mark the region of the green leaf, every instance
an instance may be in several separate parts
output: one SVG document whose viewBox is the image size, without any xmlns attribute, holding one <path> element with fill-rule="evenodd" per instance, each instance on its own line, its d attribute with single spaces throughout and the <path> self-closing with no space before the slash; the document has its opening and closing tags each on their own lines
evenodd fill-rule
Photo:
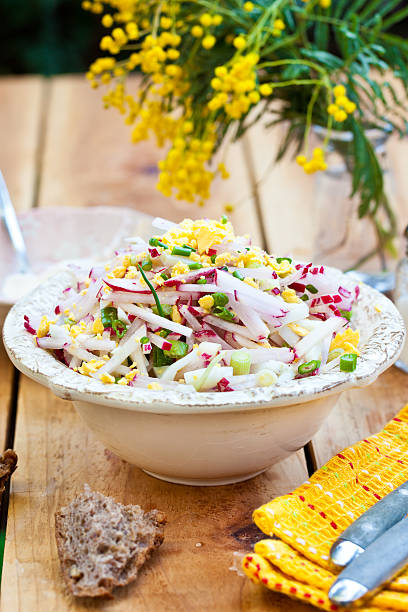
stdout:
<svg viewBox="0 0 408 612">
<path fill-rule="evenodd" d="M 306 57 L 322 64 L 326 67 L 331 70 L 340 69 L 343 65 L 342 60 L 331 53 L 324 51 L 320 51 L 314 48 L 310 50 L 308 49 L 301 49 L 301 54 Z"/>
</svg>

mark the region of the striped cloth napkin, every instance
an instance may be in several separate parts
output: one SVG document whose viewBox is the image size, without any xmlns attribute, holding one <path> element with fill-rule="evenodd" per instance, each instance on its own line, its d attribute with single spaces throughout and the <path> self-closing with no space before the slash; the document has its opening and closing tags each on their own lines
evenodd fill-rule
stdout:
<svg viewBox="0 0 408 612">
<path fill-rule="evenodd" d="M 328 591 L 336 576 L 329 564 L 329 552 L 332 544 L 347 527 L 373 504 L 408 479 L 408 404 L 380 433 L 361 441 L 338 454 L 291 494 L 277 498 L 255 510 L 253 514 L 254 523 L 270 538 L 259 541 L 254 547 L 254 551 L 243 558 L 242 565 L 245 573 L 254 582 L 327 611 L 341 610 L 339 606 L 332 604 L 328 598 Z M 367 612 L 408 610 L 408 566 L 392 582 L 358 609 Z"/>
</svg>

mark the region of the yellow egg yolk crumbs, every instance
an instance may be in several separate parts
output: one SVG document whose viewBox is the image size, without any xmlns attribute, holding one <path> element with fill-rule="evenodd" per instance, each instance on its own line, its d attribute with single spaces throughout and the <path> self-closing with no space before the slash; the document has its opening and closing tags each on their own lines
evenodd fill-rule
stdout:
<svg viewBox="0 0 408 612">
<path fill-rule="evenodd" d="M 360 340 L 360 334 L 358 330 L 352 330 L 350 327 L 341 333 L 338 333 L 332 341 L 330 347 L 330 351 L 340 348 L 344 350 L 347 353 L 353 353 L 358 356 L 361 354 L 357 348 Z"/>
<path fill-rule="evenodd" d="M 198 300 L 199 305 L 203 308 L 208 311 L 212 308 L 214 304 L 214 300 L 212 296 L 210 295 L 206 295 L 204 296 Z"/>
<path fill-rule="evenodd" d="M 177 227 L 173 228 L 159 238 L 162 242 L 170 247 L 179 246 L 187 244 L 196 249 L 200 255 L 207 253 L 209 249 L 224 241 L 233 241 L 235 237 L 231 222 L 224 223 L 216 220 L 207 220 L 203 219 L 199 220 L 184 219 Z"/>
<path fill-rule="evenodd" d="M 288 303 L 296 303 L 302 301 L 297 296 L 295 290 L 291 289 L 285 289 L 281 294 L 282 298 Z"/>
</svg>

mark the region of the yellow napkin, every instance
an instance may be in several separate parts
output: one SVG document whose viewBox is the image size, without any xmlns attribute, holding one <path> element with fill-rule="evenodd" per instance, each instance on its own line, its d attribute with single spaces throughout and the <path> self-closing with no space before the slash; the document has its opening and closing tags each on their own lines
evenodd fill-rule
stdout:
<svg viewBox="0 0 408 612">
<path fill-rule="evenodd" d="M 367 438 L 339 453 L 292 493 L 275 499 L 254 511 L 253 518 L 257 526 L 266 534 L 275 539 L 265 539 L 255 544 L 254 553 L 245 555 L 242 563 L 244 571 L 253 582 L 264 584 L 269 589 L 283 593 L 325 610 L 334 611 L 341 609 L 329 601 L 327 593 L 336 576 L 330 569 L 329 552 L 332 544 L 348 526 L 373 504 L 408 479 L 408 404 L 379 434 Z M 408 610 L 408 566 L 401 574 L 360 608 L 366 612 Z"/>
</svg>

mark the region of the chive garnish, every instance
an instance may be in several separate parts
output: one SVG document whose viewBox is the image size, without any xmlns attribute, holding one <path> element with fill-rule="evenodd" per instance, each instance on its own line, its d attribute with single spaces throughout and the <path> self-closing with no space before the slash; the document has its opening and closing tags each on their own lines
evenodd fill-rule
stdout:
<svg viewBox="0 0 408 612">
<path fill-rule="evenodd" d="M 157 294 L 153 286 L 147 278 L 145 273 L 140 265 L 138 263 L 138 267 L 141 274 L 144 280 L 151 291 L 153 296 L 156 303 L 157 309 L 160 316 L 164 317 L 163 309 Z"/>
</svg>

